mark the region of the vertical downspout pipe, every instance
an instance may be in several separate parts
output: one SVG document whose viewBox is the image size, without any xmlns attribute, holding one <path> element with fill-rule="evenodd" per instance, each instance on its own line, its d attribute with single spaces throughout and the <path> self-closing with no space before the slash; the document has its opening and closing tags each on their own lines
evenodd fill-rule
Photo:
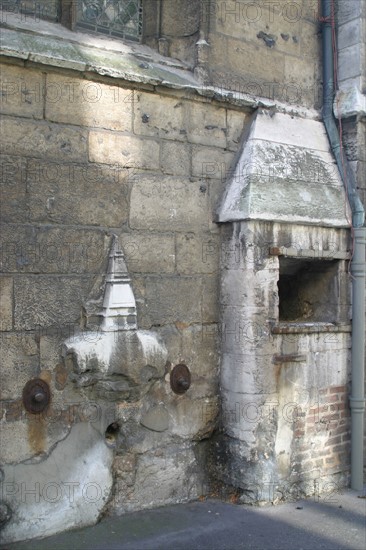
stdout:
<svg viewBox="0 0 366 550">
<path fill-rule="evenodd" d="M 354 228 L 354 251 L 351 266 L 351 272 L 353 277 L 352 288 L 352 344 L 351 371 L 352 381 L 350 402 L 351 412 L 351 488 L 357 490 L 363 490 L 364 444 L 364 417 L 365 405 L 364 390 L 365 378 L 364 374 L 365 340 L 365 252 L 366 240 L 365 227 Z"/>
<path fill-rule="evenodd" d="M 351 489 L 358 490 L 363 490 L 363 452 L 365 397 L 364 392 L 365 372 L 365 272 L 365 250 L 366 240 L 365 211 L 357 192 L 357 186 L 354 174 L 346 158 L 342 153 L 340 137 L 333 113 L 334 85 L 334 64 L 332 34 L 332 15 L 333 0 L 322 0 L 322 20 L 323 24 L 322 35 L 323 70 L 323 119 L 333 153 L 345 187 L 352 211 L 352 222 L 354 234 L 354 242 L 353 255 L 351 263 L 352 283 L 352 339 L 351 362 L 351 395 L 350 399 L 351 417 Z"/>
</svg>

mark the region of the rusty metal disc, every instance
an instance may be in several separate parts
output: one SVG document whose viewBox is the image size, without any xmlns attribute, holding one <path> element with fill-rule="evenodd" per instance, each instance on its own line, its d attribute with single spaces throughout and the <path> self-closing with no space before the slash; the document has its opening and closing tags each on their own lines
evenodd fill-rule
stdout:
<svg viewBox="0 0 366 550">
<path fill-rule="evenodd" d="M 182 394 L 186 392 L 189 388 L 191 384 L 191 376 L 190 372 L 188 368 L 185 364 L 177 364 L 172 370 L 170 376 L 170 382 L 172 390 L 177 394 Z"/>
<path fill-rule="evenodd" d="M 29 412 L 33 414 L 37 414 L 42 412 L 46 409 L 49 404 L 50 400 L 50 389 L 48 385 L 44 380 L 40 379 L 34 379 L 27 382 L 23 389 L 23 402 L 25 409 Z"/>
</svg>

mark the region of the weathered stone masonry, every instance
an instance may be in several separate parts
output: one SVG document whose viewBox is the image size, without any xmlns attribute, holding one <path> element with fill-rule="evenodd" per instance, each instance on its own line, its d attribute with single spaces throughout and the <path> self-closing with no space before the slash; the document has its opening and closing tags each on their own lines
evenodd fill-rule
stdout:
<svg viewBox="0 0 366 550">
<path fill-rule="evenodd" d="M 105 429 L 115 421 L 120 425 L 114 460 L 114 496 L 108 507 L 121 511 L 195 498 L 208 488 L 205 471 L 205 441 L 213 431 L 218 410 L 217 387 L 218 350 L 217 305 L 220 242 L 218 230 L 211 215 L 246 120 L 246 113 L 176 92 L 157 93 L 125 87 L 127 83 L 101 79 L 86 79 L 66 71 L 48 70 L 36 65 L 21 67 L 2 64 L 2 81 L 19 87 L 19 94 L 10 94 L 3 103 L 2 136 L 3 199 L 2 204 L 2 302 L 4 309 L 2 340 L 2 458 L 8 465 L 6 481 L 24 479 L 23 491 L 40 490 L 42 503 L 60 514 L 60 501 L 50 502 L 53 496 L 46 483 L 53 482 L 64 491 L 76 479 L 49 469 L 46 481 L 15 466 L 36 456 L 47 464 L 48 454 L 58 463 L 59 440 L 73 441 L 80 426 L 92 426 L 103 442 Z M 110 374 L 100 381 L 78 379 L 73 363 L 61 356 L 64 340 L 75 341 L 80 333 L 87 344 L 94 345 L 90 332 L 96 325 L 96 305 L 101 298 L 112 234 L 117 234 L 124 251 L 136 299 L 138 326 L 142 329 L 154 328 L 169 352 L 158 373 L 140 394 L 134 381 Z M 38 376 L 51 384 L 52 402 L 46 414 L 34 418 L 22 407 L 22 389 L 27 381 Z M 182 362 L 190 367 L 193 382 L 188 394 L 178 397 L 171 391 L 168 374 L 171 367 Z M 31 532 L 20 516 L 17 525 L 9 528 L 9 537 L 27 537 L 56 527 L 37 523 Z M 104 489 L 98 475 L 95 480 L 106 494 L 95 503 L 99 508 L 111 498 L 110 489 Z M 93 519 L 74 517 L 67 516 L 70 525 Z M 89 474 L 76 480 L 86 485 L 95 481 Z M 143 358 L 137 359 L 136 368 L 143 368 Z M 46 503 L 41 491 L 51 494 Z M 88 462 L 101 459 L 91 454 Z M 149 422 L 142 418 L 153 411 Z M 14 507 L 21 495 L 14 495 Z M 35 504 L 35 518 L 41 513 Z"/>
<path fill-rule="evenodd" d="M 261 16 L 256 21 L 244 2 L 212 2 L 208 11 L 194 2 L 174 3 L 163 0 L 160 39 L 150 2 L 146 2 L 146 46 L 112 42 L 62 29 L 50 23 L 15 22 L 10 18 L 2 31 L 1 84 L 1 161 L 0 211 L 1 231 L 1 387 L 0 392 L 1 460 L 0 522 L 4 541 L 22 540 L 96 522 L 103 512 L 118 513 L 219 494 L 243 502 L 277 502 L 293 496 L 331 494 L 348 483 L 349 469 L 350 292 L 348 267 L 350 254 L 349 210 L 318 111 L 320 76 L 318 23 L 315 3 L 303 0 L 297 21 L 283 0 L 272 7 L 259 2 Z M 347 152 L 364 189 L 365 125 L 346 115 L 344 129 Z M 25 411 L 22 392 L 27 381 L 38 377 L 50 384 L 51 404 L 37 416 Z M 119 296 L 126 315 L 108 323 L 108 284 L 112 280 L 122 280 L 130 289 Z M 180 396 L 172 391 L 169 374 L 179 363 L 189 366 L 192 385 Z M 346 25 L 354 19 L 344 9 L 342 60 L 347 58 Z"/>
</svg>

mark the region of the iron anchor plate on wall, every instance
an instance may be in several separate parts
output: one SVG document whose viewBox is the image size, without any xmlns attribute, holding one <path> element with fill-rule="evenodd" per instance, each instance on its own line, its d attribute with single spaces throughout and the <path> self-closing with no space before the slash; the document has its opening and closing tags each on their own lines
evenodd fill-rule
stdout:
<svg viewBox="0 0 366 550">
<path fill-rule="evenodd" d="M 50 400 L 50 390 L 48 384 L 44 380 L 40 379 L 32 379 L 25 384 L 23 391 L 23 402 L 25 409 L 29 412 L 33 414 L 41 413 L 46 409 L 49 404 Z"/>
<path fill-rule="evenodd" d="M 188 368 L 185 364 L 177 364 L 172 370 L 170 376 L 170 382 L 172 390 L 177 394 L 182 394 L 186 392 L 189 388 L 191 384 L 191 376 L 190 372 Z"/>
</svg>

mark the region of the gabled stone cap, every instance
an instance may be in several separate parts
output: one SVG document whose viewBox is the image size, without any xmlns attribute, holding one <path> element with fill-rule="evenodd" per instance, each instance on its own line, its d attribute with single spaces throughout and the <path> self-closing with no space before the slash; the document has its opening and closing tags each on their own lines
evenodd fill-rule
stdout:
<svg viewBox="0 0 366 550">
<path fill-rule="evenodd" d="M 341 178 L 330 150 L 325 128 L 322 122 L 269 111 L 260 111 L 255 114 L 245 135 L 236 159 L 234 168 L 230 173 L 225 192 L 218 209 L 217 221 L 224 222 L 247 220 L 260 220 L 334 227 L 349 227 L 351 218 L 351 213 Z"/>
</svg>

